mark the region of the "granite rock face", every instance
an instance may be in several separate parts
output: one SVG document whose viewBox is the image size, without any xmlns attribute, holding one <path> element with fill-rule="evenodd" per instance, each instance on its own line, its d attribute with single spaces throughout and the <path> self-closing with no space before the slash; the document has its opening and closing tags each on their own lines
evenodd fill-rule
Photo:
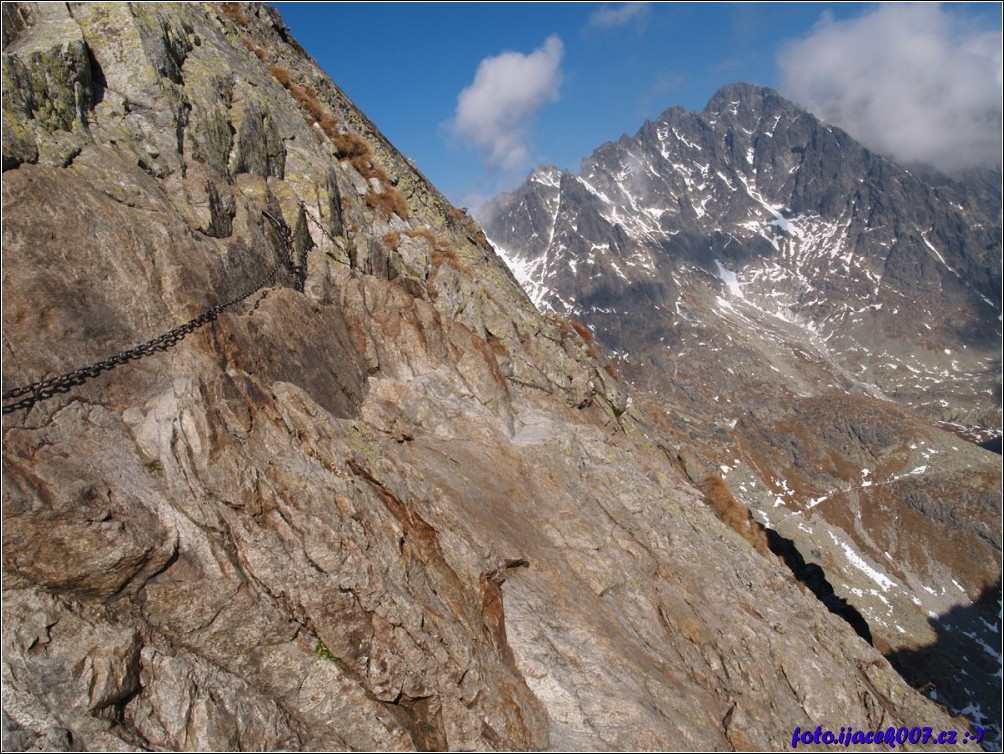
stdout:
<svg viewBox="0 0 1004 754">
<path fill-rule="evenodd" d="M 688 477 L 672 432 L 638 407 L 575 325 L 537 311 L 471 220 L 446 202 L 296 45 L 274 10 L 253 3 L 96 5 L 5 4 L 3 101 L 4 391 L 98 361 L 160 335 L 220 304 L 238 300 L 172 347 L 159 349 L 3 418 L 3 734 L 5 747 L 31 750 L 312 749 L 783 748 L 796 727 L 966 726 L 911 688 L 882 656 L 793 581 L 787 568 L 720 520 Z"/>
<path fill-rule="evenodd" d="M 679 438 L 719 468 L 736 496 L 769 531 L 778 552 L 827 579 L 825 601 L 853 607 L 855 622 L 918 688 L 985 723 L 999 726 L 1001 522 L 1001 460 L 972 443 L 1000 434 L 1001 193 L 999 167 L 952 177 L 904 170 L 767 89 L 737 83 L 718 92 L 700 114 L 673 107 L 629 137 L 599 147 L 576 174 L 540 167 L 516 190 L 493 200 L 485 211 L 485 229 L 541 309 L 579 318 L 592 329 L 631 384 L 669 404 L 659 406 Z"/>
</svg>

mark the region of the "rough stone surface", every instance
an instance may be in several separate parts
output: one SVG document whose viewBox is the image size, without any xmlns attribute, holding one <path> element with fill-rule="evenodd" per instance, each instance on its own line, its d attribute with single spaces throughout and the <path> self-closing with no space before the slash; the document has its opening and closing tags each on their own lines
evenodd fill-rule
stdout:
<svg viewBox="0 0 1004 754">
<path fill-rule="evenodd" d="M 5 748 L 42 749 L 482 749 L 783 748 L 795 727 L 965 726 L 908 686 L 882 656 L 713 514 L 664 450 L 672 441 L 604 370 L 588 340 L 562 320 L 540 316 L 471 221 L 451 207 L 295 45 L 275 12 L 258 4 L 27 5 L 24 28 L 4 40 L 4 115 L 20 136 L 4 145 L 4 390 L 88 364 L 157 335 L 249 290 L 286 251 L 263 210 L 287 223 L 307 269 L 281 265 L 276 279 L 172 348 L 134 361 L 3 420 L 3 737 Z M 92 64 L 86 124 L 70 133 L 16 103 L 85 82 L 73 60 Z M 354 133 L 369 149 L 367 160 L 347 158 L 332 134 Z M 353 187 L 374 182 L 404 206 L 372 205 Z M 70 38 L 86 56 L 64 55 Z M 24 69 L 16 91 L 8 72 Z"/>
</svg>

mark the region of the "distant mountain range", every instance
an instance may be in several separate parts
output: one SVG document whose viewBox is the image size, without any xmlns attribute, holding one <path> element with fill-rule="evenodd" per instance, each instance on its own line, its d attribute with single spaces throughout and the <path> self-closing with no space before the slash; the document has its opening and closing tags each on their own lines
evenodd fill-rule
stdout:
<svg viewBox="0 0 1004 754">
<path fill-rule="evenodd" d="M 680 361 L 706 360 L 743 366 L 744 379 L 772 393 L 793 389 L 800 375 L 775 376 L 769 342 L 793 340 L 803 343 L 806 358 L 821 362 L 834 383 L 895 401 L 928 417 L 991 429 L 1000 429 L 999 389 L 1001 280 L 1000 169 L 977 172 L 958 178 L 914 174 L 859 145 L 843 131 L 825 124 L 769 89 L 739 83 L 718 91 L 701 114 L 672 107 L 633 136 L 602 145 L 584 162 L 579 176 L 553 168 L 537 168 L 520 188 L 489 203 L 482 213 L 485 228 L 538 306 L 584 319 L 608 346 L 632 364 L 650 363 L 661 372 L 685 371 Z M 741 354 L 734 341 L 751 333 L 770 334 L 767 345 L 744 344 L 758 353 Z M 706 369 L 697 369 L 696 382 L 707 383 Z"/>
<path fill-rule="evenodd" d="M 1000 435 L 1001 422 L 1001 174 L 999 166 L 952 177 L 900 167 L 768 89 L 737 83 L 717 91 L 701 114 L 672 107 L 633 136 L 599 146 L 576 175 L 550 166 L 535 169 L 522 186 L 491 201 L 480 214 L 486 232 L 538 307 L 580 319 L 594 331 L 631 383 L 667 402 L 658 411 L 706 457 L 715 458 L 732 491 L 776 537 L 788 540 L 864 618 L 876 643 L 917 686 L 934 683 L 933 697 L 998 720 L 998 635 L 1001 497 L 1000 459 L 972 444 Z M 983 667 L 959 670 L 960 655 Z"/>
</svg>

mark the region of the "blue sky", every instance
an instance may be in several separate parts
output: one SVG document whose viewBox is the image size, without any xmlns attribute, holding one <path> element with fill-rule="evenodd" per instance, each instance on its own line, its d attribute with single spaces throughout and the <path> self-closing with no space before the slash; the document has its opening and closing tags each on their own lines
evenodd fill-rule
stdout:
<svg viewBox="0 0 1004 754">
<path fill-rule="evenodd" d="M 944 112 L 946 101 L 964 112 L 977 113 L 972 160 L 985 159 L 986 141 L 1000 141 L 1001 4 L 993 3 L 912 6 L 851 3 L 686 3 L 534 4 L 278 3 L 277 8 L 299 42 L 376 125 L 455 203 L 471 206 L 522 181 L 531 168 L 544 162 L 577 171 L 580 160 L 602 143 L 636 132 L 643 121 L 674 105 L 700 111 L 717 88 L 739 80 L 773 87 L 885 152 L 905 144 L 916 146 L 904 159 L 924 159 L 939 141 L 938 129 L 958 133 L 970 124 L 936 123 L 904 135 L 895 122 L 926 120 L 923 109 Z M 952 146 L 944 160 L 956 159 L 961 149 Z"/>
</svg>

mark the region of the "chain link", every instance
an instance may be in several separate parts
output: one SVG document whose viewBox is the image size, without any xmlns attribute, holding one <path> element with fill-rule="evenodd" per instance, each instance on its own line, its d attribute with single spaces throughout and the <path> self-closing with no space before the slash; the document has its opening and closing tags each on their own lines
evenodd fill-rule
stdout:
<svg viewBox="0 0 1004 754">
<path fill-rule="evenodd" d="M 291 271 L 294 267 L 291 232 L 287 225 L 264 209 L 261 213 L 269 220 L 283 246 L 285 258 L 280 258 L 267 273 L 245 292 L 225 302 L 212 307 L 193 319 L 153 339 L 101 361 L 78 369 L 66 374 L 38 381 L 3 393 L 2 402 L 22 398 L 17 402 L 1 407 L 4 415 L 31 407 L 37 403 L 68 392 L 73 388 L 119 366 L 171 348 L 192 332 L 213 321 L 224 311 L 248 298 L 271 282 L 284 263 Z"/>
<path fill-rule="evenodd" d="M 305 206 L 301 203 L 304 208 L 304 214 L 309 221 L 313 223 L 316 228 L 334 245 L 337 247 L 337 243 L 330 233 L 323 226 L 310 212 L 306 211 Z M 328 258 L 337 263 L 351 267 L 351 263 L 332 256 Z"/>
</svg>

